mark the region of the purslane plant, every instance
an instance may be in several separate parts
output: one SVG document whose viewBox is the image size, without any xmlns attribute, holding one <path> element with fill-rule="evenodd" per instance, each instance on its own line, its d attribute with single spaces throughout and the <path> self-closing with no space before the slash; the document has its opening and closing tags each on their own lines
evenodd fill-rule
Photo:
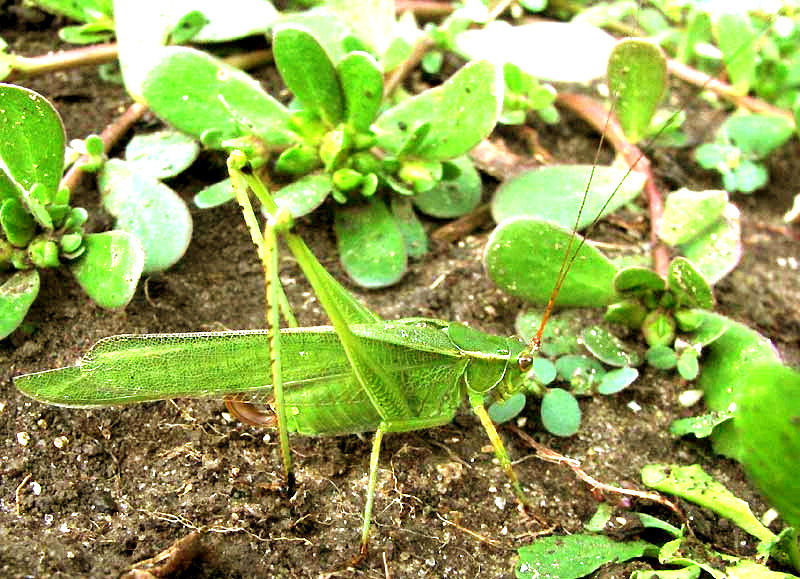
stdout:
<svg viewBox="0 0 800 579">
<path fill-rule="evenodd" d="M 86 233 L 83 227 L 89 215 L 84 208 L 70 206 L 70 190 L 59 186 L 64 166 L 65 150 L 65 133 L 60 117 L 48 101 L 33 91 L 13 85 L 0 84 L 0 234 L 0 272 L 11 273 L 0 287 L 0 338 L 4 338 L 19 326 L 39 292 L 40 282 L 38 270 L 66 264 L 82 287 L 99 306 L 107 308 L 117 308 L 126 305 L 133 296 L 144 264 L 144 253 L 138 239 L 124 231 L 111 231 L 103 233 Z M 98 139 L 87 139 L 88 148 L 96 149 Z"/>
<path fill-rule="evenodd" d="M 335 200 L 335 225 L 343 267 L 356 282 L 366 287 L 382 287 L 396 282 L 406 270 L 408 257 L 423 254 L 428 240 L 411 207 L 438 218 L 457 217 L 475 208 L 481 197 L 481 179 L 465 154 L 491 132 L 501 111 L 502 87 L 496 67 L 487 61 L 469 62 L 443 84 L 412 97 L 385 98 L 382 68 L 369 53 L 359 50 L 347 52 L 335 63 L 314 35 L 302 26 L 285 24 L 273 34 L 273 50 L 276 66 L 294 99 L 288 108 L 261 89 L 253 78 L 204 53 L 186 48 L 165 48 L 161 62 L 151 70 L 142 87 L 147 104 L 163 119 L 211 148 L 243 148 L 255 159 L 263 178 L 277 186 L 276 199 L 296 217 L 307 214 L 331 197 Z M 198 203 L 207 207 L 233 197 L 229 187 L 224 183 L 200 194 Z"/>
</svg>

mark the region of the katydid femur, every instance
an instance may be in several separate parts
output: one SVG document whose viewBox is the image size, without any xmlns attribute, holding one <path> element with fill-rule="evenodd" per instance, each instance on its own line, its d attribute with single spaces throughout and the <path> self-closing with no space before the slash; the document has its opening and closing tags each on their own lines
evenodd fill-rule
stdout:
<svg viewBox="0 0 800 579">
<path fill-rule="evenodd" d="M 224 397 L 231 412 L 247 423 L 277 423 L 284 470 L 288 481 L 292 474 L 288 432 L 317 436 L 375 432 L 361 539 L 361 554 L 366 553 L 383 434 L 424 429 L 451 422 L 465 397 L 481 422 L 519 501 L 525 505 L 525 496 L 501 440 L 484 406 L 487 399 L 504 400 L 520 389 L 530 362 L 531 350 L 519 339 L 488 335 L 461 324 L 439 320 L 416 318 L 385 321 L 360 303 L 325 270 L 302 239 L 291 230 L 291 219 L 279 209 L 258 177 L 245 169 L 245 156 L 235 151 L 227 162 L 235 191 L 264 269 L 267 307 L 267 330 L 147 335 L 120 335 L 100 340 L 75 366 L 21 376 L 14 381 L 19 389 L 36 400 L 61 406 L 86 407 L 123 404 L 181 397 Z M 278 276 L 276 238 L 282 235 L 331 320 L 332 326 L 278 329 L 282 308 L 289 324 L 294 326 Z M 248 189 L 255 193 L 269 215 L 263 235 L 249 202 Z M 274 419 L 251 405 L 272 396 Z"/>
</svg>

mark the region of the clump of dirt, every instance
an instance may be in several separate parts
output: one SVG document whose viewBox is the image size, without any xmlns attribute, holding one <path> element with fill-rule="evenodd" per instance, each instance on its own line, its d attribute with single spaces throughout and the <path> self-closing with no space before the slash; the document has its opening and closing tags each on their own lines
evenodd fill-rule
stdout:
<svg viewBox="0 0 800 579">
<path fill-rule="evenodd" d="M 44 272 L 42 293 L 28 315 L 26 326 L 0 343 L 0 423 L 3 435 L 0 525 L 0 573 L 5 577 L 116 577 L 196 531 L 201 533 L 182 572 L 185 577 L 316 577 L 340 568 L 356 554 L 370 457 L 370 440 L 358 437 L 292 438 L 298 484 L 290 497 L 269 488 L 280 479 L 280 459 L 274 433 L 235 423 L 218 400 L 181 400 L 98 410 L 61 409 L 30 401 L 13 388 L 12 376 L 71 364 L 100 337 L 123 333 L 155 333 L 263 327 L 263 276 L 236 205 L 230 204 L 208 211 L 191 210 L 196 232 L 186 256 L 172 270 L 145 280 L 132 303 L 122 311 L 106 312 L 91 302 L 64 269 Z M 508 481 L 496 464 L 480 423 L 465 410 L 450 425 L 385 438 L 370 553 L 362 566 L 341 576 L 391 577 L 512 577 L 516 549 L 543 530 L 533 519 L 518 513 Z M 527 411 L 523 428 L 557 451 L 580 460 L 588 473 L 605 482 L 637 484 L 641 467 L 651 462 L 697 463 L 761 513 L 766 508 L 735 463 L 714 456 L 706 442 L 669 436 L 668 423 L 690 412 L 676 403 L 678 393 L 688 386 L 675 377 L 646 371 L 633 387 L 616 396 L 582 399 L 583 422 L 579 434 L 563 440 L 541 432 L 534 408 Z M 758 196 L 736 199 L 743 211 L 744 258 L 739 268 L 716 288 L 721 311 L 769 335 L 789 361 L 797 364 L 800 291 L 797 272 L 780 259 L 796 256 L 796 244 L 781 233 L 781 215 L 800 186 L 796 143 L 772 161 L 773 185 Z M 482 273 L 480 257 L 490 224 L 457 243 L 436 245 L 395 288 L 370 292 L 351 289 L 384 318 L 423 316 L 466 322 L 487 332 L 510 335 L 520 303 L 496 290 Z M 554 532 L 577 533 L 598 505 L 595 498 L 566 468 L 537 460 L 524 442 L 505 429 L 502 433 L 529 499 Z M 98 132 L 130 103 L 122 87 L 101 80 L 93 67 L 18 81 L 50 98 L 64 118 L 70 139 Z M 302 326 L 326 323 L 324 314 L 295 262 L 284 256 L 280 273 Z M 328 219 L 322 210 L 300 224 L 299 231 L 326 268 L 343 280 Z M 580 121 L 566 117 L 552 151 L 580 151 L 581 159 L 557 155 L 560 162 L 591 161 L 596 139 Z M 713 517 L 705 521 L 703 535 L 728 553 L 752 552 L 753 542 Z M 34 55 L 54 48 L 54 30 L 3 32 L 15 52 Z M 187 201 L 206 183 L 207 168 L 198 166 L 172 184 Z M 99 215 L 97 192 L 88 178 L 74 201 Z M 614 233 L 635 245 L 643 242 L 634 229 Z M 100 214 L 94 226 L 107 227 L 110 220 Z M 642 506 L 666 518 L 668 511 Z M 139 129 L 156 124 L 147 118 Z"/>
</svg>

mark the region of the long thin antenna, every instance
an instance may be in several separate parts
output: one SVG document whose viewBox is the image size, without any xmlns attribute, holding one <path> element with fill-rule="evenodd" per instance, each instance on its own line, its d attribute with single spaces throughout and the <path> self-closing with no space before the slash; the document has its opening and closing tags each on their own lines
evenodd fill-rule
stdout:
<svg viewBox="0 0 800 579">
<path fill-rule="evenodd" d="M 544 311 L 538 330 L 529 342 L 525 359 L 528 360 L 540 350 L 543 333 L 555 306 L 557 298 L 569 272 L 581 249 L 586 242 L 586 237 L 582 235 L 578 241 L 578 225 L 583 213 L 590 189 L 594 174 L 616 106 L 616 95 L 612 95 L 612 100 L 598 146 L 595 153 L 595 157 L 592 168 L 576 218 L 558 275 Z M 646 156 L 640 148 L 638 155 L 629 165 L 628 169 L 587 228 L 587 233 L 593 229 L 602 217 L 604 212 L 636 165 Z M 673 113 L 661 126 L 656 133 L 645 140 L 644 149 L 650 148 L 673 123 L 683 109 Z M 738 58 L 749 47 L 751 40 L 743 43 L 726 59 L 721 64 L 719 73 Z M 700 90 L 685 103 L 684 108 L 699 98 L 698 95 L 711 83 L 718 80 L 710 75 L 700 88 Z M 769 32 L 769 24 L 759 34 L 759 38 Z M 641 8 L 640 3 L 637 7 L 637 19 Z"/>
</svg>

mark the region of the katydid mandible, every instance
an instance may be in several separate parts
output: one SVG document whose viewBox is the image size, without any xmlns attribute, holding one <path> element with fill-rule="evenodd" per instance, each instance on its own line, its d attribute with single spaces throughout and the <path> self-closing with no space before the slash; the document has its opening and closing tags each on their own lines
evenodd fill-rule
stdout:
<svg viewBox="0 0 800 579">
<path fill-rule="evenodd" d="M 89 407 L 124 404 L 182 397 L 223 397 L 232 413 L 245 422 L 277 425 L 284 470 L 288 479 L 292 470 L 287 432 L 313 436 L 375 432 L 361 539 L 361 554 L 366 552 L 377 479 L 381 443 L 384 433 L 413 431 L 450 423 L 465 398 L 480 420 L 519 501 L 525 505 L 525 497 L 502 442 L 486 410 L 486 399 L 504 400 L 521 388 L 535 345 L 526 346 L 520 339 L 492 336 L 460 324 L 439 320 L 416 318 L 385 321 L 361 304 L 322 267 L 303 240 L 292 231 L 289 215 L 278 208 L 257 176 L 242 170 L 244 156 L 234 153 L 228 161 L 232 182 L 265 271 L 268 326 L 267 330 L 116 336 L 100 340 L 75 366 L 16 377 L 16 386 L 35 400 L 62 406 Z M 279 304 L 286 302 L 277 274 L 276 236 L 281 233 L 334 325 L 279 329 Z M 262 236 L 246 189 L 252 189 L 270 215 Z M 275 415 L 259 412 L 251 403 L 265 401 L 270 395 L 274 400 Z"/>
</svg>

